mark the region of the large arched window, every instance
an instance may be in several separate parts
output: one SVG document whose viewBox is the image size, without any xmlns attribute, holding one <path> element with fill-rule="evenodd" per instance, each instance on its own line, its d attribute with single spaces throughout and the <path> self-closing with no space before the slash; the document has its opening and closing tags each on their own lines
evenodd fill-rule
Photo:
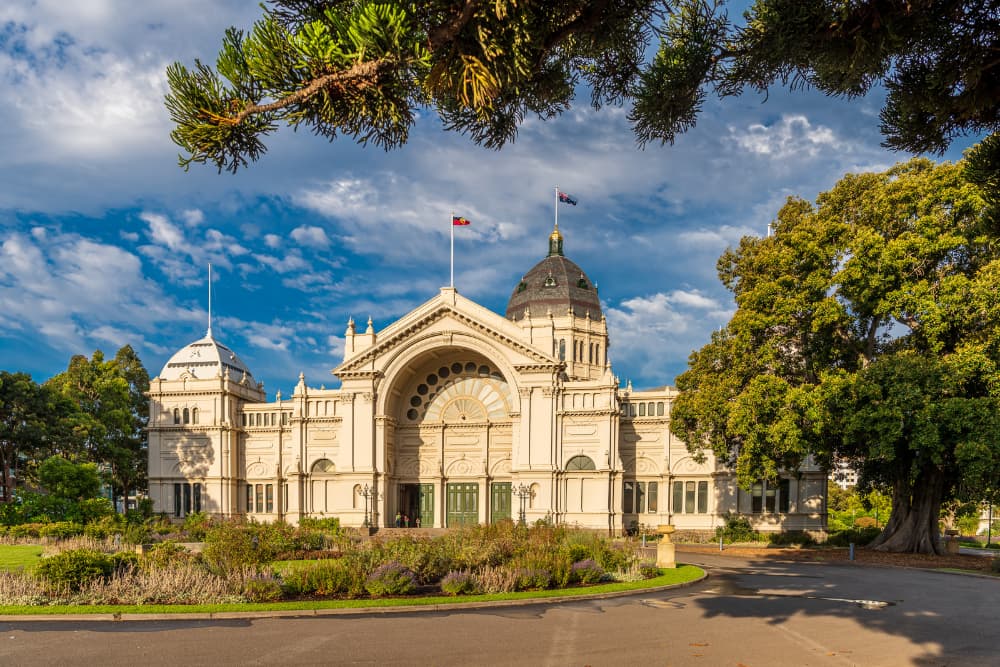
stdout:
<svg viewBox="0 0 1000 667">
<path fill-rule="evenodd" d="M 173 424 L 180 424 L 181 422 L 180 412 L 178 408 L 173 409 Z"/>
<path fill-rule="evenodd" d="M 595 464 L 589 456 L 579 455 L 571 458 L 566 465 L 566 471 L 591 471 L 596 470 Z"/>
<path fill-rule="evenodd" d="M 198 424 L 199 422 L 199 411 L 197 407 L 193 408 L 191 413 L 192 421 L 193 424 Z"/>
<path fill-rule="evenodd" d="M 188 408 L 184 408 L 183 411 L 183 423 L 186 424 L 190 423 L 190 413 Z"/>
</svg>

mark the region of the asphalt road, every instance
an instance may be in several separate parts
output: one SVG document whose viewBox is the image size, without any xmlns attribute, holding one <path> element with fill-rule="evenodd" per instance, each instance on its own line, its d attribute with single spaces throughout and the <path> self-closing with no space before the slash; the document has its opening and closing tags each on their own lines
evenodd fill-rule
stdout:
<svg viewBox="0 0 1000 667">
<path fill-rule="evenodd" d="M 914 570 L 807 563 L 754 562 L 708 555 L 681 555 L 682 560 L 708 565 L 713 576 L 699 585 L 669 592 L 606 600 L 468 611 L 206 621 L 78 622 L 0 622 L 0 665 L 309 665 L 332 664 L 391 665 L 612 665 L 629 664 L 723 666 L 887 665 L 1000 665 L 1000 580 Z"/>
</svg>

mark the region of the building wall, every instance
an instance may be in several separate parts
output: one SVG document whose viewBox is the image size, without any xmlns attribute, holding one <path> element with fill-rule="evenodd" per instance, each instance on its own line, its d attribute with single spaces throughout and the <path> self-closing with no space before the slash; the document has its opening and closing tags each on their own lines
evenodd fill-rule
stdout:
<svg viewBox="0 0 1000 667">
<path fill-rule="evenodd" d="M 444 526 L 459 520 L 489 522 L 499 512 L 530 521 L 541 519 L 615 532 L 672 523 L 682 530 L 712 530 L 729 511 L 748 513 L 762 530 L 821 529 L 825 525 L 823 473 L 815 469 L 788 479 L 788 511 L 754 511 L 754 494 L 736 490 L 731 475 L 710 456 L 699 462 L 669 432 L 670 407 L 677 393 L 671 388 L 640 392 L 620 388 L 607 360 L 607 323 L 568 315 L 510 322 L 446 288 L 436 297 L 376 334 L 371 326 L 359 335 L 351 322 L 345 335 L 345 360 L 334 372 L 342 381 L 339 389 L 311 389 L 301 375 L 292 397 L 266 402 L 262 389 L 221 376 L 209 379 L 152 380 L 150 394 L 150 494 L 157 510 L 180 516 L 195 509 L 195 488 L 203 512 L 296 522 L 304 516 L 337 516 L 344 525 L 393 525 L 397 513 L 427 516 L 425 525 Z M 198 407 L 198 423 L 173 424 L 173 411 Z M 559 359 L 559 340 L 568 339 L 567 358 Z"/>
</svg>

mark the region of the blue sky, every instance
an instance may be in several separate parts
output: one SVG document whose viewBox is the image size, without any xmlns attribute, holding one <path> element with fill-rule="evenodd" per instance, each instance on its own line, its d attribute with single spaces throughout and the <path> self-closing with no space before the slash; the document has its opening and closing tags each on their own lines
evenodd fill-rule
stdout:
<svg viewBox="0 0 1000 667">
<path fill-rule="evenodd" d="M 227 26 L 249 27 L 259 11 L 255 3 L 236 1 L 7 0 L 0 8 L 0 276 L 0 369 L 30 372 L 39 382 L 64 369 L 71 355 L 133 344 L 153 377 L 175 350 L 205 334 L 207 263 L 214 264 L 214 334 L 244 359 L 270 395 L 290 392 L 301 370 L 311 386 L 337 386 L 329 372 L 342 358 L 343 335 L 349 316 L 363 324 L 371 316 L 377 331 L 434 295 L 449 280 L 449 216 L 452 210 L 473 222 L 456 231 L 456 286 L 462 294 L 501 314 L 521 275 L 543 257 L 553 221 L 553 186 L 577 196 L 580 205 L 559 209 L 567 254 L 598 284 L 611 335 L 610 353 L 616 374 L 639 388 L 673 383 L 686 361 L 732 313 L 733 301 L 716 278 L 715 259 L 745 234 L 761 234 L 788 195 L 813 199 L 846 172 L 881 170 L 909 156 L 882 150 L 877 126 L 881 94 L 846 103 L 806 91 L 708 101 L 696 127 L 672 146 L 637 148 L 623 109 L 593 111 L 584 93 L 570 111 L 554 121 L 527 120 L 514 144 L 498 152 L 479 148 L 460 135 L 443 131 L 435 114 L 422 114 L 407 146 L 389 153 L 282 129 L 268 141 L 269 151 L 260 162 L 234 176 L 205 167 L 180 170 L 163 101 L 166 65 L 174 61 L 212 60 Z M 956 143 L 946 158 L 957 159 L 972 140 Z"/>
</svg>

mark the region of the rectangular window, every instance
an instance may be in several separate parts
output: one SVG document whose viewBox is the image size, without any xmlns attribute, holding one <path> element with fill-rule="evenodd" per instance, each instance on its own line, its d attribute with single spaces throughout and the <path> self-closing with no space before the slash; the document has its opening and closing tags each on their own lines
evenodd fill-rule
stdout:
<svg viewBox="0 0 1000 667">
<path fill-rule="evenodd" d="M 191 485 L 187 484 L 182 484 L 183 498 L 182 510 L 185 516 L 191 512 L 192 501 L 191 496 Z"/>
<path fill-rule="evenodd" d="M 778 511 L 782 513 L 788 513 L 790 504 L 790 480 L 786 479 L 782 479 L 779 481 L 778 494 Z"/>
<path fill-rule="evenodd" d="M 282 424 L 284 425 L 288 425 L 289 421 L 289 413 L 283 411 L 282 416 Z"/>
<path fill-rule="evenodd" d="M 623 488 L 623 509 L 624 513 L 633 513 L 634 509 L 634 482 L 625 480 Z"/>
<path fill-rule="evenodd" d="M 201 497 L 202 485 L 199 483 L 195 483 L 193 486 L 193 512 L 201 512 Z"/>
<path fill-rule="evenodd" d="M 678 514 L 683 512 L 683 482 L 675 481 L 673 485 L 672 512 Z"/>
<path fill-rule="evenodd" d="M 765 494 L 765 511 L 768 513 L 774 513 L 776 509 L 776 488 L 770 485 L 766 485 Z"/>
<path fill-rule="evenodd" d="M 259 513 L 263 512 L 264 504 L 264 493 L 262 484 L 255 484 L 255 512 Z"/>
<path fill-rule="evenodd" d="M 685 482 L 685 513 L 694 513 L 695 509 L 696 491 L 696 484 L 692 481 Z"/>
<path fill-rule="evenodd" d="M 646 416 L 646 404 L 644 403 L 639 403 L 638 406 L 638 415 L 641 416 Z"/>
<path fill-rule="evenodd" d="M 647 509 L 648 513 L 656 513 L 658 510 L 658 482 L 648 482 Z"/>
<path fill-rule="evenodd" d="M 664 416 L 664 402 L 660 401 L 661 402 L 657 402 L 656 406 L 657 410 L 656 415 L 659 416 Z"/>
<path fill-rule="evenodd" d="M 273 484 L 266 484 L 266 513 L 273 513 L 274 499 Z"/>
<path fill-rule="evenodd" d="M 173 485 L 174 493 L 174 517 L 182 517 L 182 497 L 181 484 L 176 483 Z"/>
<path fill-rule="evenodd" d="M 636 496 L 635 511 L 638 513 L 644 513 L 646 510 L 646 482 L 636 482 Z"/>
<path fill-rule="evenodd" d="M 252 484 L 246 484 L 246 510 L 249 514 L 254 512 L 254 490 Z"/>
<path fill-rule="evenodd" d="M 699 481 L 697 491 L 698 495 L 697 504 L 697 512 L 702 514 L 707 513 L 708 495 L 708 481 Z"/>
<path fill-rule="evenodd" d="M 751 494 L 751 513 L 761 513 L 763 508 L 763 485 L 759 483 L 752 485 Z"/>
</svg>

